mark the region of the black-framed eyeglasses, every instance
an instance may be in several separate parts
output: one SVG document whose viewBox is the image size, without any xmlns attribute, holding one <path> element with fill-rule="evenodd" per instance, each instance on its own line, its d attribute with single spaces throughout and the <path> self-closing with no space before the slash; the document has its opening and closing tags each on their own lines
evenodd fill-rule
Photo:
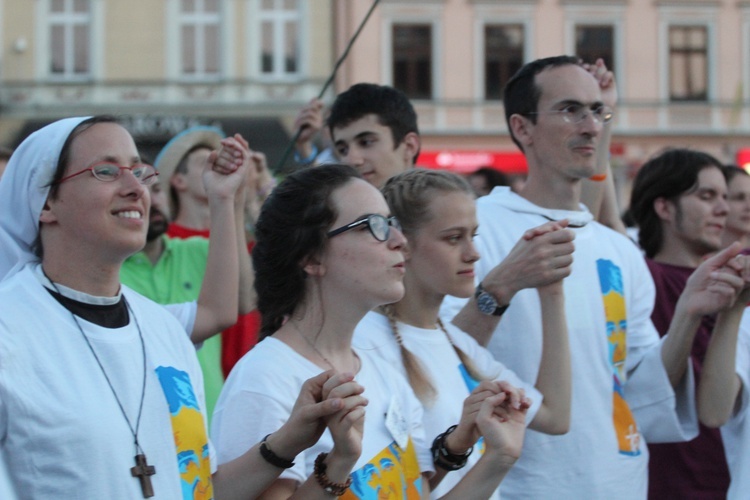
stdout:
<svg viewBox="0 0 750 500">
<path fill-rule="evenodd" d="M 613 119 L 614 112 L 611 108 L 605 105 L 596 105 L 591 107 L 581 104 L 569 104 L 561 109 L 544 111 L 530 112 L 526 114 L 530 115 L 553 114 L 559 114 L 565 122 L 572 124 L 577 124 L 583 122 L 590 113 L 595 122 L 602 124 L 607 123 Z"/>
<path fill-rule="evenodd" d="M 367 224 L 369 230 L 373 237 L 380 242 L 384 242 L 388 240 L 390 236 L 390 228 L 401 230 L 401 225 L 395 216 L 387 217 L 377 214 L 369 214 L 351 223 L 328 232 L 326 237 L 331 238 L 363 224 Z"/>
<path fill-rule="evenodd" d="M 123 170 L 130 170 L 138 182 L 143 185 L 149 185 L 154 183 L 158 179 L 158 174 L 153 166 L 146 164 L 137 164 L 130 166 L 125 166 L 109 161 L 100 162 L 63 178 L 54 184 L 59 184 L 88 171 L 99 181 L 110 182 L 117 180 L 122 174 Z"/>
</svg>

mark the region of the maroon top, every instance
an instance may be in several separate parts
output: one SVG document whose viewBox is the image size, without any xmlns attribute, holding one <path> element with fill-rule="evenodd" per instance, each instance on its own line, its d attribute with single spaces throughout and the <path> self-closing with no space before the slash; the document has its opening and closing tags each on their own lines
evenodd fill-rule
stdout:
<svg viewBox="0 0 750 500">
<path fill-rule="evenodd" d="M 679 443 L 649 444 L 649 498 L 654 500 L 675 499 L 691 499 L 695 500 L 712 499 L 725 499 L 729 484 L 729 474 L 719 429 L 709 429 L 701 424 L 698 437 L 688 442 Z M 653 277 L 656 287 L 656 300 L 651 318 L 660 336 L 665 336 L 672 319 L 677 301 L 694 269 L 685 267 L 665 264 L 646 259 L 647 264 Z M 691 351 L 691 358 L 697 387 L 703 362 L 715 320 L 714 316 L 704 317 L 698 330 Z"/>
</svg>

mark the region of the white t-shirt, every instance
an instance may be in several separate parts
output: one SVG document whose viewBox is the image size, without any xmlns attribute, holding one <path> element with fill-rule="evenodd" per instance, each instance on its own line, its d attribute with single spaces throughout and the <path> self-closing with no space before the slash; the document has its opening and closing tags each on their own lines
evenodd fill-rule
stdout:
<svg viewBox="0 0 750 500">
<path fill-rule="evenodd" d="M 736 372 L 741 381 L 741 388 L 739 406 L 728 422 L 720 428 L 730 474 L 731 480 L 727 498 L 731 500 L 738 500 L 747 498 L 750 487 L 750 350 L 750 308 L 746 308 L 740 324 L 736 355 Z"/>
<path fill-rule="evenodd" d="M 397 498 L 418 498 L 421 493 L 421 473 L 434 471 L 429 448 L 422 426 L 422 408 L 405 380 L 397 373 L 392 373 L 367 351 L 356 351 L 361 360 L 361 368 L 354 379 L 365 388 L 364 395 L 369 401 L 366 412 L 362 453 L 352 472 L 353 483 L 343 498 L 371 498 L 380 490 L 387 488 Z M 213 418 L 211 433 L 220 464 L 230 461 L 244 453 L 267 435 L 278 430 L 288 418 L 304 381 L 321 373 L 322 369 L 274 337 L 267 337 L 242 358 L 231 372 L 220 395 Z M 320 452 L 330 452 L 334 443 L 327 428 L 317 443 L 294 459 L 295 466 L 282 472 L 281 477 L 302 483 L 312 474 L 315 459 Z M 386 414 L 400 417 L 405 425 L 403 446 L 399 446 L 394 435 L 386 426 Z"/>
<path fill-rule="evenodd" d="M 423 421 L 426 435 L 429 441 L 460 421 L 464 401 L 479 382 L 470 376 L 445 333 L 438 329 L 423 329 L 398 322 L 398 328 L 405 346 L 422 364 L 437 392 L 437 396 L 431 405 L 425 405 Z M 510 370 L 494 359 L 492 355 L 467 334 L 450 323 L 445 323 L 445 327 L 455 345 L 468 355 L 482 375 L 490 379 L 503 380 L 523 389 L 532 401 L 532 405 L 527 414 L 527 423 L 533 419 L 541 403 L 542 395 L 533 386 L 522 381 Z M 369 312 L 355 329 L 353 344 L 359 351 L 368 351 L 381 357 L 386 364 L 397 369 L 406 377 L 401 352 L 387 318 L 376 312 Z M 452 489 L 480 458 L 483 447 L 481 441 L 475 448 L 465 467 L 457 471 L 450 472 L 431 493 L 431 498 L 438 498 Z M 497 493 L 490 498 L 499 498 Z"/>
<path fill-rule="evenodd" d="M 552 210 L 538 207 L 507 189 L 495 188 L 490 194 L 477 200 L 479 234 L 475 242 L 481 258 L 475 267 L 478 283 L 505 257 L 528 229 L 552 220 L 569 219 L 576 235 L 572 274 L 563 281 L 571 355 L 572 383 L 571 427 L 567 435 L 555 436 L 527 430 L 522 455 L 499 487 L 506 498 L 576 498 L 641 499 L 646 497 L 648 476 L 648 453 L 646 442 L 685 441 L 697 435 L 697 419 L 691 367 L 677 391 L 673 390 L 661 360 L 661 341 L 650 319 L 655 299 L 654 284 L 640 251 L 628 238 L 592 220 L 591 214 L 581 205 L 581 211 Z M 527 289 L 516 294 L 494 333 L 488 347 L 495 357 L 525 380 L 536 381 L 542 350 L 542 315 L 536 289 Z M 443 318 L 452 318 L 467 301 L 449 297 L 444 301 Z"/>
<path fill-rule="evenodd" d="M 0 443 L 18 494 L 21 498 L 142 498 L 139 479 L 130 475 L 136 453 L 133 436 L 103 373 L 70 312 L 58 303 L 42 286 L 34 270 L 29 266 L 0 284 Z M 211 495 L 211 452 L 205 425 L 202 378 L 194 349 L 176 320 L 160 306 L 124 287 L 123 292 L 134 315 L 126 327 L 109 329 L 78 319 L 112 384 L 132 425 L 136 425 L 143 384 L 143 354 L 135 319 L 142 332 L 147 357 L 146 386 L 138 437 L 149 464 L 155 467 L 157 474 L 150 476 L 156 499 L 182 499 L 185 492 L 198 491 Z"/>
</svg>

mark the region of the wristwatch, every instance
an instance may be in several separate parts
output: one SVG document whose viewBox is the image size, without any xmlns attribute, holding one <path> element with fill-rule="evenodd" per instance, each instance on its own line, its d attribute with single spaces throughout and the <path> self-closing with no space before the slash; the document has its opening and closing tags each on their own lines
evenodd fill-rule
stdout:
<svg viewBox="0 0 750 500">
<path fill-rule="evenodd" d="M 475 297 L 479 311 L 487 315 L 501 316 L 506 311 L 510 304 L 500 306 L 494 296 L 487 292 L 480 283 L 476 288 L 475 293 Z"/>
</svg>

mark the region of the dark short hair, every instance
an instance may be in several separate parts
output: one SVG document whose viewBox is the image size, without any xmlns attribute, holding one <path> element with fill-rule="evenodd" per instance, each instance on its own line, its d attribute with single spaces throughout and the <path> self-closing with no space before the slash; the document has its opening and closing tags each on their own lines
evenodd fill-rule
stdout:
<svg viewBox="0 0 750 500">
<path fill-rule="evenodd" d="M 379 124 L 390 128 L 395 148 L 401 144 L 408 133 L 412 132 L 419 134 L 417 122 L 417 115 L 407 96 L 399 90 L 393 87 L 368 83 L 358 83 L 338 95 L 331 107 L 327 122 L 332 139 L 334 136 L 334 129 L 345 126 L 369 114 L 377 115 Z M 419 154 L 419 150 L 412 160 L 414 164 Z"/>
<path fill-rule="evenodd" d="M 649 258 L 653 258 L 663 246 L 663 234 L 661 222 L 654 208 L 654 202 L 660 197 L 674 202 L 682 195 L 695 187 L 701 170 L 708 167 L 722 168 L 722 164 L 710 154 L 683 148 L 678 148 L 665 151 L 646 162 L 639 170 L 633 185 L 630 204 L 630 212 L 639 229 L 638 234 L 639 244 Z"/>
<path fill-rule="evenodd" d="M 532 123 L 536 123 L 536 116 L 530 113 L 536 112 L 541 95 L 541 90 L 535 81 L 535 77 L 545 69 L 567 65 L 580 65 L 580 59 L 573 56 L 562 55 L 535 60 L 524 65 L 510 78 L 504 89 L 503 100 L 506 122 L 510 136 L 514 143 L 523 151 L 523 147 L 513 134 L 510 124 L 510 117 L 515 114 L 526 116 L 530 119 Z"/>
<path fill-rule="evenodd" d="M 252 259 L 255 271 L 255 288 L 258 296 L 257 303 L 262 320 L 260 338 L 270 335 L 280 328 L 285 320 L 305 299 L 305 285 L 307 275 L 303 268 L 306 258 L 319 254 L 325 249 L 327 242 L 326 234 L 338 215 L 331 201 L 332 193 L 353 179 L 362 177 L 351 166 L 338 164 L 328 164 L 310 168 L 306 168 L 292 173 L 274 189 L 263 205 L 255 229 L 256 242 L 252 252 Z"/>
<path fill-rule="evenodd" d="M 507 175 L 501 171 L 494 168 L 484 166 L 486 167 L 481 167 L 469 174 L 469 178 L 476 176 L 482 177 L 485 180 L 486 184 L 490 189 L 497 186 L 510 186 L 510 181 Z"/>
<path fill-rule="evenodd" d="M 722 172 L 728 185 L 732 179 L 733 179 L 739 175 L 750 176 L 750 174 L 744 169 L 739 166 L 732 164 L 722 166 Z"/>
</svg>

